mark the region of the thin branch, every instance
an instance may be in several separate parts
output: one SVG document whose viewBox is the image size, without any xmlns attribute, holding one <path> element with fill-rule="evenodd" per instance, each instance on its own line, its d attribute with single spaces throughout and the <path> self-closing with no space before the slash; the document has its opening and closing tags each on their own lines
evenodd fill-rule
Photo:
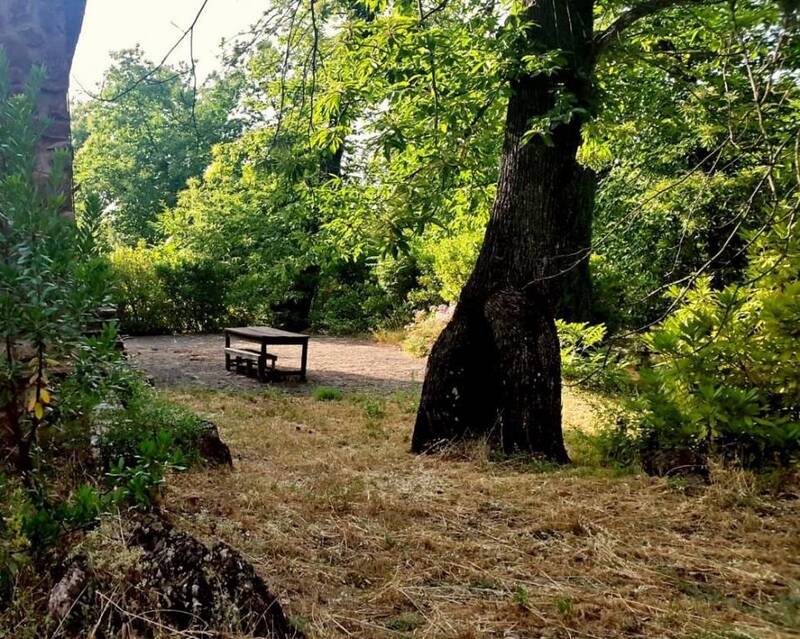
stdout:
<svg viewBox="0 0 800 639">
<path fill-rule="evenodd" d="M 302 3 L 301 0 L 298 0 L 295 4 L 293 11 L 291 13 L 289 27 L 281 72 L 279 107 L 277 111 L 277 119 L 275 128 L 270 147 L 274 147 L 279 137 L 283 123 L 286 95 L 286 85 L 290 62 L 290 58 L 292 50 L 292 41 L 295 30 L 297 14 Z"/>
<path fill-rule="evenodd" d="M 426 12 L 422 11 L 422 5 L 420 0 L 419 6 L 420 14 L 420 21 L 421 23 L 428 19 L 432 15 L 446 8 L 450 0 L 442 0 L 441 2 L 427 11 Z"/>
<path fill-rule="evenodd" d="M 110 98 L 92 94 L 83 87 L 81 87 L 86 93 L 91 98 L 98 101 L 111 103 L 119 100 L 133 91 L 160 70 L 178 47 L 187 37 L 192 35 L 195 28 L 209 1 L 210 0 L 203 0 L 202 4 L 199 9 L 190 25 L 168 51 L 157 65 L 145 73 L 139 78 Z"/>
<path fill-rule="evenodd" d="M 314 114 L 314 103 L 316 91 L 317 75 L 317 68 L 319 52 L 319 37 L 320 37 L 315 7 L 315 0 L 310 0 L 310 13 L 313 35 L 311 69 L 310 107 L 309 114 L 309 135 L 313 132 Z"/>
<path fill-rule="evenodd" d="M 724 0 L 645 0 L 620 14 L 608 27 L 597 34 L 594 39 L 594 55 L 595 61 L 606 50 L 620 39 L 621 33 L 640 20 L 667 9 L 681 5 L 707 5 L 718 4 Z"/>
<path fill-rule="evenodd" d="M 194 56 L 194 28 L 191 28 L 189 37 L 190 59 L 191 66 L 192 88 L 191 113 L 191 118 L 195 135 L 195 139 L 198 145 L 200 144 L 200 135 L 196 116 L 197 96 L 197 81 L 196 64 Z"/>
</svg>

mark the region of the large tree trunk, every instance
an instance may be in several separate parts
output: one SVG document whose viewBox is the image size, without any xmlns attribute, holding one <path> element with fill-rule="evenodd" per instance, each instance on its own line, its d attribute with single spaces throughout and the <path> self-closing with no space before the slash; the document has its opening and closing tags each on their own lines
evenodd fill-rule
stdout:
<svg viewBox="0 0 800 639">
<path fill-rule="evenodd" d="M 592 0 L 555 0 L 531 5 L 527 11 L 533 24 L 520 38 L 519 57 L 563 50 L 566 60 L 554 74 L 521 72 L 512 79 L 498 189 L 483 245 L 474 270 L 462 292 L 452 320 L 437 340 L 430 357 L 412 441 L 413 451 L 428 451 L 454 440 L 488 435 L 492 444 L 507 453 L 521 452 L 539 454 L 559 462 L 568 461 L 561 430 L 561 392 L 559 344 L 555 326 L 556 300 L 567 299 L 559 290 L 582 280 L 588 243 L 594 180 L 575 160 L 581 140 L 581 123 L 589 111 L 589 75 L 591 70 Z M 558 93 L 574 95 L 572 117 L 550 129 L 550 140 L 538 135 L 525 144 L 524 136 L 536 120 L 555 111 Z"/>
<path fill-rule="evenodd" d="M 84 15 L 86 0 L 0 0 L 0 44 L 8 56 L 12 92 L 17 92 L 23 87 L 33 66 L 42 64 L 48 73 L 39 96 L 38 104 L 40 117 L 48 119 L 50 124 L 39 142 L 37 157 L 37 177 L 40 184 L 45 184 L 52 171 L 52 158 L 54 150 L 71 148 L 68 100 L 69 78 L 72 61 Z M 66 211 L 72 211 L 71 161 L 67 164 L 63 191 Z"/>
</svg>

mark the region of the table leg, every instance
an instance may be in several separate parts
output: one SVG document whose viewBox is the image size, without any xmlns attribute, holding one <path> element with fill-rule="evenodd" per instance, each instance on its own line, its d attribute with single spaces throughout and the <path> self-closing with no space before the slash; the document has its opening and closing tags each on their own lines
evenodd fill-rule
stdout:
<svg viewBox="0 0 800 639">
<path fill-rule="evenodd" d="M 307 361 L 308 345 L 308 340 L 304 341 L 302 346 L 301 367 L 300 380 L 306 382 Z"/>
<path fill-rule="evenodd" d="M 262 341 L 261 346 L 261 353 L 258 359 L 258 378 L 260 382 L 266 381 L 265 368 L 267 348 L 267 343 Z"/>
<path fill-rule="evenodd" d="M 225 355 L 225 368 L 229 371 L 231 367 L 231 361 L 229 353 L 226 350 Z M 225 347 L 226 349 L 230 347 L 230 337 L 229 333 L 225 330 Z"/>
</svg>

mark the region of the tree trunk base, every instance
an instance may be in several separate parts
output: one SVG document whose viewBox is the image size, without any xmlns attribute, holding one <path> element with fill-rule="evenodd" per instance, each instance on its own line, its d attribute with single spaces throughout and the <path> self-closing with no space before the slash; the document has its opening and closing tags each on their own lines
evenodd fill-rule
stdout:
<svg viewBox="0 0 800 639">
<path fill-rule="evenodd" d="M 439 337 L 432 350 L 412 440 L 412 450 L 417 453 L 434 451 L 455 441 L 486 437 L 493 449 L 509 454 L 517 453 L 539 455 L 560 463 L 569 462 L 561 431 L 560 349 L 554 321 L 547 304 L 531 291 L 506 289 L 494 292 L 479 302 L 462 301 L 458 305 L 451 321 Z"/>
</svg>

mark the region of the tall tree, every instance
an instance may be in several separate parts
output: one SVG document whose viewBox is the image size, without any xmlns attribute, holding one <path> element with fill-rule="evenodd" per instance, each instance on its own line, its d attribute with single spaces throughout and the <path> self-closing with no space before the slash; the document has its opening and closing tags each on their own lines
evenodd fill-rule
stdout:
<svg viewBox="0 0 800 639">
<path fill-rule="evenodd" d="M 108 209 L 107 219 L 113 238 L 120 243 L 135 244 L 141 239 L 152 240 L 157 234 L 153 223 L 160 212 L 176 204 L 178 191 L 184 188 L 188 179 L 201 175 L 211 159 L 213 145 L 234 138 L 241 130 L 239 119 L 230 117 L 238 102 L 240 78 L 238 73 L 210 77 L 201 87 L 195 87 L 192 69 L 186 65 L 154 64 L 146 59 L 140 47 L 112 53 L 112 66 L 105 73 L 101 90 L 96 98 L 77 105 L 74 115 L 76 153 L 75 174 L 77 184 L 89 184 Z"/>
<path fill-rule="evenodd" d="M 507 54 L 510 90 L 500 174 L 493 210 L 476 266 L 461 294 L 453 318 L 432 348 L 412 440 L 413 451 L 422 452 L 459 438 L 488 435 L 493 444 L 508 453 L 518 451 L 543 455 L 559 462 L 568 461 L 561 428 L 561 392 L 559 343 L 554 320 L 557 304 L 564 288 L 574 286 L 587 266 L 594 179 L 576 160 L 582 137 L 582 126 L 592 113 L 592 76 L 598 55 L 618 40 L 622 31 L 639 20 L 676 4 L 681 0 L 646 0 L 621 12 L 607 28 L 595 35 L 593 31 L 594 0 L 557 0 L 542 2 L 528 0 L 522 13 L 511 16 L 506 26 L 519 32 Z"/>
<path fill-rule="evenodd" d="M 462 292 L 453 318 L 432 349 L 412 442 L 413 450 L 420 451 L 461 436 L 492 433 L 508 453 L 517 450 L 542 453 L 560 462 L 568 459 L 561 434 L 560 354 L 554 319 L 553 288 L 559 284 L 556 276 L 576 261 L 571 239 L 588 232 L 587 199 L 592 197 L 591 181 L 576 161 L 582 120 L 589 111 L 589 81 L 593 25 L 592 0 L 560 0 L 550 3 L 537 2 L 527 7 L 512 53 L 519 61 L 536 54 L 538 69 L 528 70 L 522 62 L 512 72 L 501 165 L 496 197 L 483 245 L 474 270 Z M 531 136 L 532 126 L 552 117 L 557 108 L 569 110 L 559 123 Z"/>
<path fill-rule="evenodd" d="M 11 0 L 0 0 L 0 44 L 5 50 L 9 62 L 10 78 L 12 92 L 21 90 L 32 68 L 37 65 L 43 65 L 47 74 L 38 99 L 39 116 L 48 120 L 49 124 L 39 143 L 37 153 L 37 172 L 40 183 L 46 181 L 51 171 L 53 151 L 70 148 L 70 120 L 68 104 L 69 74 L 85 10 L 86 0 L 30 0 L 26 2 Z M 72 208 L 71 181 L 71 171 L 69 165 L 64 188 L 65 207 L 69 212 Z"/>
</svg>

